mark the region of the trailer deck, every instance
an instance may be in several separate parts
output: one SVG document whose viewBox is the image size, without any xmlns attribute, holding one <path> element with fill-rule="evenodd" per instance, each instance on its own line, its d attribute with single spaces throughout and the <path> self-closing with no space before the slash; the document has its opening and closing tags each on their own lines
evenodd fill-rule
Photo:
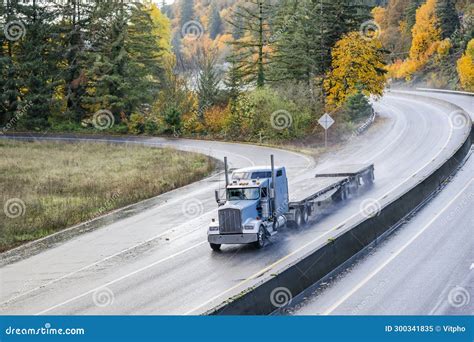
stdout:
<svg viewBox="0 0 474 342">
<path fill-rule="evenodd" d="M 360 183 L 359 178 L 363 178 L 373 180 L 374 164 L 347 164 L 345 165 L 339 165 L 335 168 L 326 169 L 319 173 L 313 178 L 303 180 L 291 186 L 290 192 L 289 205 L 291 207 L 296 207 L 315 200 L 316 199 L 331 192 L 337 191 L 349 183 L 357 187 Z"/>
<path fill-rule="evenodd" d="M 315 175 L 316 178 L 331 177 L 352 177 L 363 174 L 368 171 L 374 171 L 374 164 L 345 164 L 337 166 L 337 172 L 334 172 L 336 168 L 329 168 L 322 171 Z"/>
<path fill-rule="evenodd" d="M 290 206 L 300 204 L 304 202 L 309 201 L 321 196 L 326 193 L 332 190 L 339 188 L 342 184 L 349 179 L 346 177 L 320 177 L 318 178 L 313 178 L 304 180 L 290 186 Z"/>
</svg>

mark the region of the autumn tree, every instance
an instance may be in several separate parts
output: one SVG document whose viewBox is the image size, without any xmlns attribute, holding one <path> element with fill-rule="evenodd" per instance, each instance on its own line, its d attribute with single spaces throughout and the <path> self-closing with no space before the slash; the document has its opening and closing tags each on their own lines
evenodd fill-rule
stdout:
<svg viewBox="0 0 474 342">
<path fill-rule="evenodd" d="M 424 64 L 429 57 L 436 51 L 435 43 L 440 41 L 441 33 L 438 24 L 438 19 L 436 15 L 436 4 L 437 0 L 427 0 L 427 2 L 418 9 L 416 15 L 416 22 L 412 30 L 412 44 L 409 55 L 412 60 L 417 61 L 421 64 Z"/>
<path fill-rule="evenodd" d="M 474 92 L 474 39 L 471 39 L 467 47 L 466 51 L 463 55 L 457 62 L 457 69 L 460 81 L 461 86 L 463 90 Z"/>
<path fill-rule="evenodd" d="M 331 71 L 323 84 L 327 93 L 327 103 L 331 106 L 338 107 L 345 103 L 346 99 L 350 96 L 355 94 L 360 90 L 364 95 L 369 96 L 371 95 L 382 96 L 386 81 L 384 57 L 381 42 L 377 39 L 368 40 L 363 38 L 358 32 L 351 32 L 339 40 L 336 44 L 332 52 L 332 60 Z"/>
</svg>

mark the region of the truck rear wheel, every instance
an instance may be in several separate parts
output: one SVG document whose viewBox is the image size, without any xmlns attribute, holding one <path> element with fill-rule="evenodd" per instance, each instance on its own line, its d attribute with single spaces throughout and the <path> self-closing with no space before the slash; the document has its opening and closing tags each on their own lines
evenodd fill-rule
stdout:
<svg viewBox="0 0 474 342">
<path fill-rule="evenodd" d="M 303 210 L 302 219 L 302 223 L 304 224 L 308 223 L 310 215 L 310 209 L 308 208 L 304 208 Z"/>
<path fill-rule="evenodd" d="M 218 244 L 210 243 L 210 246 L 213 251 L 220 251 L 221 247 L 221 244 Z"/>
<path fill-rule="evenodd" d="M 303 215 L 301 209 L 297 209 L 295 213 L 295 219 L 294 223 L 297 228 L 301 227 L 302 226 L 304 222 L 303 221 Z"/>
<path fill-rule="evenodd" d="M 253 243 L 253 244 L 255 248 L 260 249 L 264 247 L 265 245 L 266 236 L 265 235 L 265 231 L 263 227 L 261 226 L 257 235 L 257 241 Z"/>
</svg>

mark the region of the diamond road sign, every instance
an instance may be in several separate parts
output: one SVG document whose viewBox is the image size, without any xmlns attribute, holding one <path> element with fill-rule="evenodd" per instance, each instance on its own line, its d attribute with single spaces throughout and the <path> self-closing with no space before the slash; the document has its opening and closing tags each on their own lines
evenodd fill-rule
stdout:
<svg viewBox="0 0 474 342">
<path fill-rule="evenodd" d="M 333 118 L 328 114 L 324 114 L 319 120 L 318 123 L 326 130 L 328 130 L 335 122 Z"/>
</svg>

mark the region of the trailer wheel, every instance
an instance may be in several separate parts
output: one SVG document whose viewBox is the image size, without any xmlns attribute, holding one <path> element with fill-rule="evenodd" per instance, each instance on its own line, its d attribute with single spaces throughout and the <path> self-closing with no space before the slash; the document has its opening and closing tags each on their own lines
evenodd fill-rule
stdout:
<svg viewBox="0 0 474 342">
<path fill-rule="evenodd" d="M 310 209 L 309 208 L 305 208 L 303 209 L 302 222 L 304 224 L 306 224 L 309 220 L 310 213 Z"/>
<path fill-rule="evenodd" d="M 264 226 L 261 226 L 258 233 L 257 238 L 258 238 L 256 242 L 253 243 L 254 247 L 258 249 L 260 249 L 264 247 L 265 245 L 266 236 L 265 235 L 265 231 L 263 227 Z"/>
<path fill-rule="evenodd" d="M 372 172 L 368 174 L 363 177 L 364 184 L 365 186 L 369 186 L 373 185 L 374 180 L 374 176 Z"/>
<path fill-rule="evenodd" d="M 218 244 L 210 243 L 210 246 L 213 251 L 220 251 L 221 247 L 221 244 Z"/>
<path fill-rule="evenodd" d="M 297 209 L 295 213 L 295 226 L 298 228 L 302 226 L 303 224 L 303 217 L 302 213 L 300 209 Z"/>
</svg>

